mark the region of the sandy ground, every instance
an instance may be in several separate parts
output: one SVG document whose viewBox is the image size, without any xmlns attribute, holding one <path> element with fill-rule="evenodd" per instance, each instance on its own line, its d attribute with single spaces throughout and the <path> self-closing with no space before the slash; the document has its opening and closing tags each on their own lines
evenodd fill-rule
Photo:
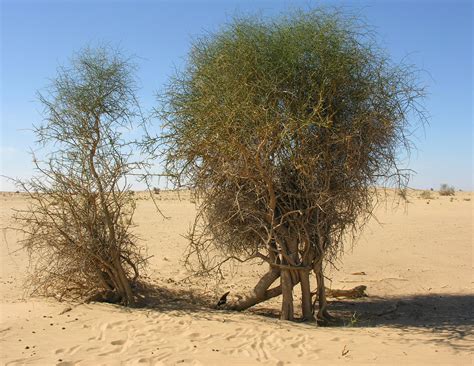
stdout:
<svg viewBox="0 0 474 366">
<path fill-rule="evenodd" d="M 274 365 L 397 364 L 473 365 L 474 328 L 473 253 L 473 193 L 457 193 L 454 198 L 440 196 L 434 191 L 434 200 L 419 199 L 420 191 L 410 191 L 408 204 L 394 209 L 393 199 L 377 209 L 378 223 L 374 220 L 369 224 L 357 245 L 349 249 L 337 269 L 326 272 L 332 279 L 329 287 L 343 289 L 366 284 L 369 297 L 360 299 L 331 299 L 330 311 L 343 319 L 337 327 L 318 327 L 313 324 L 282 322 L 277 319 L 279 299 L 274 299 L 244 313 L 238 313 L 214 310 L 202 306 L 193 289 L 217 300 L 224 291 L 240 291 L 251 288 L 265 268 L 256 264 L 235 268 L 227 268 L 221 281 L 205 278 L 190 278 L 180 262 L 187 243 L 183 237 L 194 217 L 195 210 L 186 193 L 179 199 L 174 192 L 161 192 L 158 203 L 168 219 L 159 216 L 150 200 L 141 194 L 136 215 L 137 232 L 152 255 L 148 281 L 156 288 L 153 308 L 131 310 L 108 304 L 70 304 L 49 299 L 26 296 L 22 287 L 28 264 L 26 254 L 18 249 L 18 235 L 4 230 L 1 241 L 0 363 L 9 365 L 30 364 L 53 365 L 110 365 L 119 364 L 169 365 L 180 364 L 203 365 L 240 365 L 263 364 Z M 1 227 L 7 226 L 12 208 L 26 208 L 27 202 L 21 194 L 0 193 L 0 209 Z"/>
</svg>

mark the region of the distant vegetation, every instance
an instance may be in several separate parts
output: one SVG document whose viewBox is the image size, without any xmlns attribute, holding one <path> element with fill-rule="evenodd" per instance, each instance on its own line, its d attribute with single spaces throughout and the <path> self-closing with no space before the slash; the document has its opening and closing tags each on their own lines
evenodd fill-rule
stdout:
<svg viewBox="0 0 474 366">
<path fill-rule="evenodd" d="M 454 196 L 455 194 L 455 188 L 452 186 L 447 185 L 449 184 L 441 184 L 439 191 L 439 194 L 442 196 Z"/>
<path fill-rule="evenodd" d="M 433 199 L 433 196 L 431 192 L 426 190 L 424 191 L 420 194 L 420 198 L 425 199 Z"/>
</svg>

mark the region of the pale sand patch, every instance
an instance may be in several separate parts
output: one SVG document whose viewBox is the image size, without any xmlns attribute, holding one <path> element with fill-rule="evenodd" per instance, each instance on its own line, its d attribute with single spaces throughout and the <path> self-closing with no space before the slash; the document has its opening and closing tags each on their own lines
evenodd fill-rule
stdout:
<svg viewBox="0 0 474 366">
<path fill-rule="evenodd" d="M 433 194 L 436 199 L 428 201 L 418 198 L 420 192 L 411 191 L 408 205 L 393 211 L 391 203 L 378 209 L 377 215 L 381 224 L 372 221 L 353 251 L 349 250 L 338 271 L 331 270 L 332 288 L 350 288 L 362 284 L 366 285 L 369 298 L 357 300 L 333 300 L 329 310 L 345 317 L 344 326 L 326 328 L 278 321 L 272 316 L 278 312 L 279 300 L 275 299 L 248 312 L 239 314 L 208 309 L 198 306 L 200 301 L 191 297 L 193 288 L 215 299 L 225 291 L 239 292 L 252 286 L 265 266 L 246 266 L 232 271 L 228 268 L 217 290 L 213 281 L 206 279 L 192 279 L 184 283 L 179 281 L 189 275 L 179 263 L 187 242 L 183 237 L 192 221 L 196 210 L 185 192 L 180 202 L 173 192 L 161 192 L 158 203 L 169 219 L 165 220 L 155 213 L 154 205 L 141 193 L 136 218 L 137 232 L 147 244 L 151 255 L 150 282 L 164 289 L 157 291 L 156 308 L 130 310 L 107 304 L 74 305 L 38 298 L 23 299 L 22 283 L 27 265 L 26 253 L 16 252 L 18 235 L 9 231 L 2 237 L 1 250 L 0 359 L 3 364 L 113 365 L 118 364 L 172 365 L 176 364 L 205 365 L 230 365 L 267 364 L 272 365 L 321 364 L 471 364 L 474 337 L 472 260 L 473 208 L 471 193 L 457 193 L 453 200 Z M 0 193 L 0 218 L 3 226 L 7 225 L 12 208 L 27 207 L 23 195 Z M 73 309 L 60 315 L 68 306 Z"/>
</svg>

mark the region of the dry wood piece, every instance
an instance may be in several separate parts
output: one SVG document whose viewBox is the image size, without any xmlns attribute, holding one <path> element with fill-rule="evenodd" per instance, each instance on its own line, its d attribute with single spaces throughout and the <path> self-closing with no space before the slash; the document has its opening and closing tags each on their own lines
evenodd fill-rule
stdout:
<svg viewBox="0 0 474 366">
<path fill-rule="evenodd" d="M 326 289 L 326 293 L 328 297 L 337 298 L 357 298 L 366 297 L 368 296 L 365 292 L 367 288 L 365 285 L 360 285 L 348 290 L 334 289 Z"/>
<path fill-rule="evenodd" d="M 67 307 L 63 309 L 59 314 L 60 315 L 62 315 L 72 310 L 72 307 Z"/>
</svg>

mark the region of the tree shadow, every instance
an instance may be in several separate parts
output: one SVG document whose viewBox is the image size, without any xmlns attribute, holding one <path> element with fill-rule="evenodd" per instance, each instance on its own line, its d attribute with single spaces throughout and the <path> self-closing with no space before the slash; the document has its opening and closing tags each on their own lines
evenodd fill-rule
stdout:
<svg viewBox="0 0 474 366">
<path fill-rule="evenodd" d="M 394 326 L 417 327 L 474 326 L 474 319 L 473 315 L 474 303 L 474 294 L 427 294 L 425 295 L 416 295 L 385 298 L 375 297 L 367 297 L 358 299 L 330 302 L 330 308 L 334 313 L 339 314 L 346 318 L 349 317 L 354 318 L 357 326 L 371 327 L 372 326 Z"/>
<path fill-rule="evenodd" d="M 330 327 L 342 327 L 365 328 L 388 327 L 401 330 L 410 330 L 411 341 L 416 334 L 430 334 L 429 342 L 447 345 L 459 350 L 471 349 L 468 340 L 474 336 L 474 294 L 426 294 L 385 298 L 373 297 L 329 301 L 329 310 L 336 320 L 323 325 Z M 192 313 L 199 313 L 199 317 L 213 319 L 217 316 L 225 316 L 236 312 L 218 309 L 216 305 L 218 300 L 213 294 L 203 292 L 198 289 L 184 288 L 180 285 L 175 287 L 147 285 L 140 290 L 142 300 L 141 305 L 146 308 L 161 312 L 173 311 L 174 315 L 179 316 Z M 261 304 L 243 312 L 267 318 L 279 318 L 279 309 L 276 304 Z M 296 321 L 299 326 L 314 328 L 315 323 L 303 323 Z M 420 341 L 426 341 L 426 337 L 422 337 Z"/>
<path fill-rule="evenodd" d="M 333 300 L 328 302 L 330 311 L 339 321 L 332 322 L 327 325 L 340 326 L 374 327 L 381 326 L 432 327 L 459 326 L 474 327 L 474 294 L 421 294 L 383 298 L 374 296 L 354 299 Z M 198 311 L 219 310 L 216 305 L 218 300 L 214 295 L 192 287 L 186 288 L 181 284 L 174 286 L 161 286 L 149 284 L 145 284 L 140 287 L 139 293 L 141 298 L 140 305 L 144 307 L 164 311 L 179 310 Z M 262 304 L 246 311 L 253 314 L 274 318 L 279 316 L 279 308 Z"/>
<path fill-rule="evenodd" d="M 149 284 L 141 284 L 137 292 L 140 299 L 137 306 L 160 311 L 171 311 L 194 312 L 215 310 L 215 305 L 217 302 L 214 296 L 191 287 L 187 288 L 183 288 L 182 285 L 168 286 Z"/>
<path fill-rule="evenodd" d="M 342 313 L 346 318 L 350 316 L 349 324 L 359 327 L 377 327 L 386 326 L 404 330 L 408 329 L 431 334 L 430 342 L 448 345 L 458 350 L 467 350 L 473 347 L 466 341 L 474 336 L 474 294 L 426 294 L 424 295 L 416 295 L 385 298 L 374 297 L 348 301 L 332 301 L 331 306 L 335 314 Z"/>
<path fill-rule="evenodd" d="M 418 333 L 430 334 L 429 342 L 448 345 L 458 350 L 467 350 L 472 348 L 468 340 L 474 338 L 474 294 L 426 294 L 385 298 L 375 297 L 367 297 L 356 299 L 339 300 L 329 301 L 329 312 L 335 317 L 334 321 L 327 322 L 323 325 L 330 327 L 349 327 L 364 328 L 391 327 L 402 331 L 410 329 L 410 335 Z M 270 308 L 254 308 L 251 313 L 272 317 L 278 317 L 278 309 Z"/>
</svg>

